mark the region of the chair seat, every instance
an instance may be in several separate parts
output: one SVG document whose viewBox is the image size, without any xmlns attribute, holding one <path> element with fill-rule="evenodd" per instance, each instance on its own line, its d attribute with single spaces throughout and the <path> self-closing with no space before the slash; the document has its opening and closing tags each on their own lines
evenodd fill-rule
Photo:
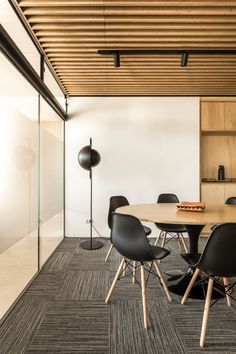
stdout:
<svg viewBox="0 0 236 354">
<path fill-rule="evenodd" d="M 152 230 L 150 230 L 152 229 L 146 226 L 142 225 L 144 229 L 145 233 L 147 236 L 150 235 Z"/>
<path fill-rule="evenodd" d="M 162 231 L 169 233 L 182 233 L 187 232 L 185 226 L 180 224 L 181 225 L 175 224 L 169 224 L 155 223 L 158 228 Z"/>
<path fill-rule="evenodd" d="M 198 262 L 201 256 L 201 253 L 182 253 L 181 256 L 190 266 L 195 266 Z"/>
<path fill-rule="evenodd" d="M 155 258 L 156 259 L 162 259 L 169 255 L 170 253 L 170 251 L 164 248 L 157 246 L 150 245 L 153 255 Z"/>
</svg>

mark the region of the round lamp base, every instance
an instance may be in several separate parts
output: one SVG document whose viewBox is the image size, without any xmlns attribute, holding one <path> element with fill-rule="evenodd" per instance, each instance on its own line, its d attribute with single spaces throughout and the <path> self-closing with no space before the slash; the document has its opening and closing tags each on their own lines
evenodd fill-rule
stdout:
<svg viewBox="0 0 236 354">
<path fill-rule="evenodd" d="M 89 241 L 85 241 L 81 243 L 80 242 L 80 247 L 86 250 L 93 250 L 98 249 L 102 247 L 103 247 L 103 243 L 99 241 L 93 240 L 87 240 Z"/>
</svg>

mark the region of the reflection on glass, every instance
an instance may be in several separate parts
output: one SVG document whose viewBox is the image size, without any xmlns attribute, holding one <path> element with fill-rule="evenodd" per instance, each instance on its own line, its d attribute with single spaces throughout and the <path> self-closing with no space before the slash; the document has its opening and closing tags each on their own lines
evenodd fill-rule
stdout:
<svg viewBox="0 0 236 354">
<path fill-rule="evenodd" d="M 63 238 L 63 206 L 64 208 L 63 198 L 63 122 L 43 99 L 41 99 L 40 130 L 41 139 L 40 140 L 41 149 L 40 168 L 41 172 L 40 197 L 40 218 L 41 222 L 40 233 L 40 264 L 42 265 L 57 246 Z"/>
<path fill-rule="evenodd" d="M 1 119 L 0 140 L 0 237 L 0 319 L 30 280 L 38 270 L 38 116 L 38 94 L 7 60 L 4 56 L 0 56 L 0 77 L 4 78 L 8 74 L 7 80 L 1 80 L 0 87 L 0 115 Z"/>
</svg>

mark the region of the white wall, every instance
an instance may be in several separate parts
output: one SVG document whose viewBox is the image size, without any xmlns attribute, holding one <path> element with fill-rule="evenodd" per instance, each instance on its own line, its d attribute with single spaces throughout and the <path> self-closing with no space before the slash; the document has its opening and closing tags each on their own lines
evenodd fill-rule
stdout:
<svg viewBox="0 0 236 354">
<path fill-rule="evenodd" d="M 101 163 L 93 169 L 94 179 L 94 224 L 104 236 L 109 236 L 109 230 L 107 226 L 107 216 L 110 195 L 125 195 L 131 203 L 150 203 L 155 202 L 159 193 L 170 192 L 177 194 L 180 200 L 199 200 L 199 98 L 175 97 L 79 97 L 70 99 L 69 106 L 70 119 L 66 124 L 66 236 L 89 237 L 89 227 L 84 221 L 89 218 L 89 174 L 79 166 L 77 158 L 79 150 L 85 145 L 89 145 L 89 138 L 93 137 L 93 147 L 101 153 Z"/>
</svg>

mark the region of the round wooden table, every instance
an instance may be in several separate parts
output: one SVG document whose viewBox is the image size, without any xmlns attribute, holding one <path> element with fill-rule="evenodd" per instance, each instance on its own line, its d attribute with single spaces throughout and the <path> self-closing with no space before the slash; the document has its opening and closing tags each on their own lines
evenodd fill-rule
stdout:
<svg viewBox="0 0 236 354">
<path fill-rule="evenodd" d="M 207 204 L 205 210 L 201 212 L 178 211 L 175 204 L 171 203 L 162 203 L 156 204 L 143 204 L 126 206 L 116 209 L 117 213 L 132 215 L 143 221 L 168 224 L 184 224 L 189 236 L 189 253 L 198 253 L 198 240 L 203 227 L 208 224 L 219 224 L 231 222 L 236 222 L 236 206 L 232 205 L 227 205 Z M 178 294 L 183 295 L 190 280 L 194 270 L 191 266 L 177 283 L 169 286 L 170 291 Z M 202 291 L 202 285 L 193 287 L 190 296 L 193 298 L 203 299 L 205 296 L 204 291 Z"/>
</svg>

